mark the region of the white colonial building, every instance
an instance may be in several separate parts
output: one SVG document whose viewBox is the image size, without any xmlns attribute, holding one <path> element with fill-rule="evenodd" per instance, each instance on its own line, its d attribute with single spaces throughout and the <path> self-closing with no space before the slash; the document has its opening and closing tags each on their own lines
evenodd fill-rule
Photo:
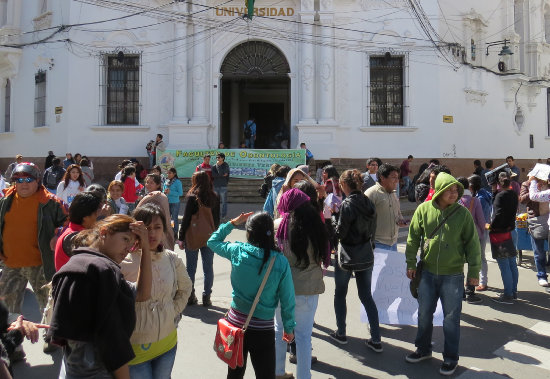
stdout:
<svg viewBox="0 0 550 379">
<path fill-rule="evenodd" d="M 44 157 L 49 149 L 60 155 L 77 151 L 93 157 L 144 156 L 147 141 L 162 132 L 170 148 L 216 148 L 220 140 L 230 147 L 240 146 L 244 122 L 251 115 L 256 118 L 258 127 L 257 148 L 278 148 L 288 140 L 291 147 L 305 141 L 317 158 L 379 156 L 383 158 L 418 157 L 465 158 L 514 156 L 526 159 L 546 157 L 550 149 L 549 91 L 550 80 L 550 0 L 256 0 L 253 20 L 244 17 L 246 0 L 0 0 L 0 157 L 7 158 L 19 153 L 31 157 Z"/>
</svg>

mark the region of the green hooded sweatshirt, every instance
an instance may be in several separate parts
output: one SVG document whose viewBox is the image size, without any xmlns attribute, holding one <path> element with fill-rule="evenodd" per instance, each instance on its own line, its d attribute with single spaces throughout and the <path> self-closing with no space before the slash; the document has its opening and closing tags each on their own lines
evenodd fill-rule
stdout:
<svg viewBox="0 0 550 379">
<path fill-rule="evenodd" d="M 464 263 L 468 263 L 468 278 L 479 278 L 479 273 L 481 262 L 481 252 L 479 240 L 473 219 L 468 209 L 457 203 L 464 193 L 463 186 L 451 175 L 444 173 L 439 173 L 435 182 L 435 193 L 431 201 L 425 202 L 418 206 L 413 216 L 409 229 L 406 250 L 406 257 L 407 269 L 416 269 L 417 255 L 421 243 L 422 237 L 426 240 L 444 218 L 457 207 L 460 207 L 445 223 L 431 240 L 426 250 L 423 260 L 425 269 L 436 275 L 450 275 L 464 273 Z M 442 193 L 453 185 L 457 185 L 459 194 L 455 203 L 442 210 L 438 207 L 437 200 Z"/>
</svg>

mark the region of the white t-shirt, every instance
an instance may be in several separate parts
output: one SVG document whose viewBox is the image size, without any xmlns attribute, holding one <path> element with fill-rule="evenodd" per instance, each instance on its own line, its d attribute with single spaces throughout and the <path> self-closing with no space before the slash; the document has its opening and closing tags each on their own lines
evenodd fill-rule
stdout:
<svg viewBox="0 0 550 379">
<path fill-rule="evenodd" d="M 77 181 L 70 180 L 68 186 L 64 188 L 65 185 L 63 180 L 58 184 L 57 191 L 56 195 L 64 202 L 68 205 L 70 205 L 76 195 L 81 192 L 80 187 L 80 183 Z"/>
</svg>

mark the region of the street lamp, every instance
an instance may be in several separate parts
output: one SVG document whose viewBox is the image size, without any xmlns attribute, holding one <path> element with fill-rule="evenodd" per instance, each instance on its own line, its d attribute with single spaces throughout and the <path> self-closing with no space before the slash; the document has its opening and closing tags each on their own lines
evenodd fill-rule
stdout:
<svg viewBox="0 0 550 379">
<path fill-rule="evenodd" d="M 500 56 L 506 56 L 513 55 L 513 53 L 507 44 L 511 42 L 509 41 L 511 40 L 505 39 L 504 40 L 487 43 L 486 54 L 487 57 L 489 54 L 489 47 L 494 46 L 500 45 L 504 45 L 501 50 L 498 54 Z"/>
</svg>

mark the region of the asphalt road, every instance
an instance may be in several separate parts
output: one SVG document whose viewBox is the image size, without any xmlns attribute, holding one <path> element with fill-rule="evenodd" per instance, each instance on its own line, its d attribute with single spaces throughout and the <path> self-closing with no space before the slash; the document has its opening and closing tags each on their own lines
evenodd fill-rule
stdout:
<svg viewBox="0 0 550 379">
<path fill-rule="evenodd" d="M 503 305 L 492 302 L 489 298 L 496 295 L 502 286 L 497 263 L 489 258 L 489 291 L 482 293 L 483 302 L 478 305 L 464 303 L 461 324 L 460 365 L 454 376 L 461 378 L 537 378 L 550 377 L 550 295 L 538 286 L 531 252 L 525 252 L 523 264 L 519 271 L 519 299 L 515 305 Z M 369 336 L 367 324 L 360 322 L 360 304 L 355 285 L 351 283 L 348 295 L 348 345 L 343 346 L 332 343 L 327 334 L 335 328 L 333 301 L 334 287 L 333 272 L 330 268 L 325 277 L 326 291 L 320 297 L 313 333 L 313 353 L 320 360 L 312 366 L 312 378 L 379 378 L 398 377 L 425 378 L 440 377 L 438 371 L 442 362 L 443 338 L 441 327 L 434 327 L 433 342 L 434 355 L 432 359 L 416 364 L 405 363 L 404 356 L 413 350 L 416 326 L 382 325 L 381 329 L 384 353 L 378 354 L 365 347 L 364 342 Z M 215 278 L 212 297 L 213 307 L 205 308 L 200 305 L 187 308 L 178 328 L 178 350 L 172 378 L 225 378 L 226 367 L 214 354 L 212 347 L 217 321 L 225 312 L 231 300 L 230 265 L 224 258 L 214 257 Z M 50 355 L 42 354 L 42 344 L 32 345 L 25 340 L 26 361 L 15 364 L 15 378 L 34 379 L 56 378 L 59 371 L 60 352 Z M 24 307 L 25 314 L 29 319 L 38 321 L 40 317 L 32 291 L 27 290 Z M 242 206 L 232 205 L 229 212 L 231 217 L 241 210 L 253 210 L 255 206 Z M 245 233 L 241 230 L 236 230 L 230 235 L 229 240 L 245 240 Z M 402 229 L 399 240 L 399 251 L 403 253 L 407 230 Z M 249 367 L 244 378 L 254 378 L 253 368 Z M 196 288 L 200 292 L 203 280 L 198 274 Z M 295 373 L 295 365 L 287 363 L 286 369 Z"/>
</svg>

